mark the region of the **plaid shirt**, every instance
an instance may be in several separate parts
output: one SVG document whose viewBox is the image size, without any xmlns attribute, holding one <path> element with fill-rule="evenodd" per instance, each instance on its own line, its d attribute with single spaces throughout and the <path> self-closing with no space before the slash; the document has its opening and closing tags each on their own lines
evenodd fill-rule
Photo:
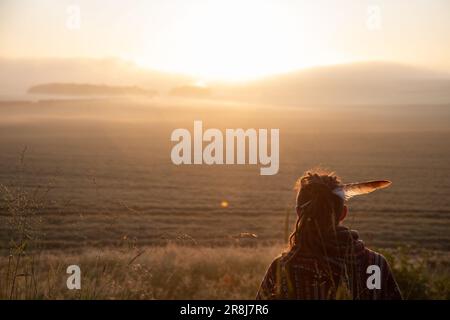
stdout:
<svg viewBox="0 0 450 320">
<path fill-rule="evenodd" d="M 401 293 L 385 258 L 380 254 L 365 248 L 362 241 L 358 240 L 353 243 L 351 253 L 337 257 L 322 257 L 303 255 L 300 249 L 295 248 L 275 259 L 271 264 L 260 286 L 256 299 L 337 299 L 386 300 L 402 299 Z M 372 273 L 366 273 L 369 265 L 375 265 L 379 267 L 381 272 L 380 277 L 381 289 L 368 289 L 367 280 Z"/>
</svg>

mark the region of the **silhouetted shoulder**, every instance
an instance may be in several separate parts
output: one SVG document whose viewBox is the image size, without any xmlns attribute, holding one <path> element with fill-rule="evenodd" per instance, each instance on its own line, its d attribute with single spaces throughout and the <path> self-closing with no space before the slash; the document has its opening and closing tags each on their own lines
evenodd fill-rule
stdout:
<svg viewBox="0 0 450 320">
<path fill-rule="evenodd" d="M 264 300 L 279 299 L 281 288 L 281 284 L 279 279 L 281 278 L 281 262 L 284 254 L 281 254 L 274 259 L 270 265 L 262 281 L 256 297 L 257 300 Z"/>
<path fill-rule="evenodd" d="M 374 300 L 401 300 L 402 296 L 400 290 L 387 260 L 382 254 L 367 248 L 365 248 L 364 255 L 365 256 L 364 263 L 364 268 L 366 275 L 366 287 L 359 299 Z M 373 281 L 373 284 L 377 284 L 377 278 L 379 276 L 378 288 L 372 288 L 369 283 Z"/>
</svg>

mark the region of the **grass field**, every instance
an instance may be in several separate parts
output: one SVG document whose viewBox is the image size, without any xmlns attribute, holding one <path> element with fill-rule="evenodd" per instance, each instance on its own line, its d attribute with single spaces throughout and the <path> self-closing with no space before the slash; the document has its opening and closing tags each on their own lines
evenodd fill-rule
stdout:
<svg viewBox="0 0 450 320">
<path fill-rule="evenodd" d="M 272 258 L 279 254 L 283 246 L 261 247 L 189 247 L 171 244 L 163 247 L 129 248 L 126 243 L 122 249 L 108 250 L 91 250 L 80 253 L 45 253 L 38 255 L 23 255 L 19 261 L 17 256 L 2 260 L 0 266 L 0 299 L 186 299 L 253 299 L 264 274 Z M 448 258 L 438 253 L 425 252 L 419 253 L 397 249 L 383 252 L 389 259 L 405 299 L 450 299 L 450 278 Z M 66 268 L 73 264 L 79 265 L 81 270 L 81 290 L 68 290 L 66 286 L 67 277 Z"/>
<path fill-rule="evenodd" d="M 281 251 L 294 222 L 294 182 L 303 171 L 317 165 L 331 168 L 344 177 L 345 182 L 372 179 L 389 179 L 394 182 L 391 188 L 351 201 L 347 225 L 359 231 L 363 240 L 370 248 L 380 248 L 391 261 L 405 298 L 449 299 L 450 206 L 449 191 L 449 133 L 444 127 L 449 121 L 448 106 L 403 106 L 372 108 L 343 107 L 317 111 L 313 108 L 263 108 L 210 105 L 194 106 L 115 101 L 79 101 L 0 104 L 0 298 L 60 299 L 64 298 L 207 299 L 252 299 L 270 261 Z M 252 166 L 174 166 L 170 160 L 170 132 L 175 128 L 190 128 L 194 119 L 203 119 L 207 127 L 280 128 L 280 172 L 275 176 L 259 176 L 259 168 Z M 65 270 L 70 263 L 80 265 L 82 272 L 82 290 L 67 291 Z M 257 239 L 242 239 L 239 235 L 246 232 L 257 234 Z M 230 204 L 225 209 L 219 204 L 225 200 Z"/>
</svg>

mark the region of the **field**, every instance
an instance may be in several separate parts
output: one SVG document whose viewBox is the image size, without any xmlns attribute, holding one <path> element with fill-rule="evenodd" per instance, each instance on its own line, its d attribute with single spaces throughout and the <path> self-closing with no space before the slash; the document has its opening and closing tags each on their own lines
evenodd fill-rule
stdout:
<svg viewBox="0 0 450 320">
<path fill-rule="evenodd" d="M 450 105 L 416 106 L 318 106 L 296 107 L 243 105 L 238 103 L 148 100 L 117 100 L 6 102 L 0 103 L 0 157 L 1 211 L 0 236 L 2 287 L 1 297 L 74 298 L 252 298 L 269 262 L 282 249 L 294 218 L 294 181 L 308 168 L 320 165 L 336 171 L 346 182 L 385 178 L 393 181 L 392 188 L 350 201 L 350 214 L 345 224 L 358 230 L 366 245 L 387 250 L 401 250 L 402 254 L 397 256 L 398 273 L 410 298 L 448 298 L 448 286 L 450 238 L 450 163 L 449 131 Z M 203 120 L 204 126 L 211 128 L 280 128 L 280 173 L 274 176 L 259 176 L 259 166 L 174 166 L 170 159 L 170 133 L 178 127 L 192 130 L 193 120 Z M 66 274 L 64 268 L 68 263 L 80 265 L 86 274 L 84 289 L 77 293 L 64 290 Z M 23 258 L 15 274 L 16 288 L 11 290 L 10 269 L 18 251 Z M 35 248 L 18 248 L 25 230 Z M 241 233 L 256 233 L 256 239 L 242 239 Z M 36 266 L 35 274 L 26 268 L 30 265 Z M 221 207 L 221 201 L 228 201 L 228 208 Z M 419 289 L 409 289 L 412 283 L 418 284 Z M 141 250 L 145 251 L 129 263 Z"/>
<path fill-rule="evenodd" d="M 140 248 L 129 247 L 125 241 L 122 247 L 111 250 L 89 250 L 82 253 L 48 253 L 22 257 L 18 269 L 15 268 L 17 260 L 13 258 L 1 260 L 0 269 L 0 299 L 196 299 L 254 299 L 260 283 L 268 265 L 273 257 L 279 254 L 283 246 L 259 247 L 243 247 L 239 246 L 217 247 L 198 247 L 174 245 Z M 390 262 L 405 299 L 450 299 L 450 289 L 449 256 L 422 251 L 413 253 L 407 250 L 382 250 Z M 68 290 L 66 286 L 66 267 L 73 264 L 79 265 L 82 271 L 81 290 Z"/>
</svg>

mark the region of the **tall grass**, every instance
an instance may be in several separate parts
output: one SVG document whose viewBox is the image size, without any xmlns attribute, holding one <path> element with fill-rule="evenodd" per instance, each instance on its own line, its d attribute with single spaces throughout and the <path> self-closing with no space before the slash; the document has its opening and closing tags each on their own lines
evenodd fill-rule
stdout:
<svg viewBox="0 0 450 320">
<path fill-rule="evenodd" d="M 134 239 L 123 238 L 120 246 L 100 249 L 92 248 L 76 252 L 65 250 L 51 251 L 42 249 L 38 243 L 46 236 L 42 231 L 42 221 L 40 214 L 50 187 L 26 188 L 19 177 L 15 186 L 0 185 L 0 196 L 1 222 L 7 225 L 9 243 L 5 247 L 10 248 L 0 256 L 0 299 L 253 299 L 269 264 L 285 247 L 288 240 L 291 224 L 289 217 L 290 210 L 286 211 L 284 227 L 284 244 L 276 244 L 269 246 L 256 245 L 255 236 L 247 234 L 237 237 L 230 246 L 212 247 L 200 246 L 191 236 L 185 235 L 175 242 L 171 241 L 165 246 L 139 247 Z M 423 250 L 414 251 L 409 247 L 397 249 L 385 249 L 381 251 L 389 261 L 403 294 L 406 299 L 450 299 L 450 261 L 448 252 L 435 252 Z M 69 290 L 66 285 L 67 275 L 66 270 L 69 265 L 78 265 L 81 269 L 81 290 Z M 20 166 L 24 167 L 22 158 Z"/>
<path fill-rule="evenodd" d="M 46 196 L 52 187 L 48 186 L 44 187 L 40 186 L 31 189 L 26 187 L 23 178 L 25 171 L 25 156 L 26 148 L 23 149 L 18 166 L 18 172 L 16 184 L 11 186 L 0 184 L 0 211 L 1 223 L 7 226 L 5 229 L 8 234 L 9 243 L 5 246 L 8 248 L 8 255 L 1 257 L 3 263 L 7 261 L 5 270 L 3 268 L 0 278 L 0 296 L 3 298 L 13 299 L 21 297 L 26 299 L 36 296 L 38 291 L 38 286 L 36 278 L 36 262 L 39 258 L 39 249 L 38 245 L 40 237 L 43 235 L 40 228 L 42 223 L 40 212 L 44 205 Z"/>
<path fill-rule="evenodd" d="M 29 272 L 32 265 L 34 269 L 32 279 L 17 276 L 13 296 L 10 290 L 1 290 L 0 299 L 180 299 L 253 299 L 267 267 L 271 261 L 281 250 L 281 246 L 263 247 L 207 247 L 185 246 L 172 244 L 165 246 L 142 248 L 130 248 L 124 244 L 123 248 L 103 250 L 90 250 L 78 253 L 65 253 L 60 251 L 52 253 L 44 253 L 33 259 L 23 260 L 15 275 Z M 450 299 L 450 275 L 447 262 L 437 255 L 419 254 L 408 256 L 405 251 L 395 250 L 386 255 L 392 264 L 394 273 L 406 299 Z M 69 290 L 66 286 L 67 277 L 66 268 L 73 263 L 81 267 L 81 290 Z M 9 259 L 0 261 L 0 280 L 7 281 L 10 264 Z"/>
</svg>

